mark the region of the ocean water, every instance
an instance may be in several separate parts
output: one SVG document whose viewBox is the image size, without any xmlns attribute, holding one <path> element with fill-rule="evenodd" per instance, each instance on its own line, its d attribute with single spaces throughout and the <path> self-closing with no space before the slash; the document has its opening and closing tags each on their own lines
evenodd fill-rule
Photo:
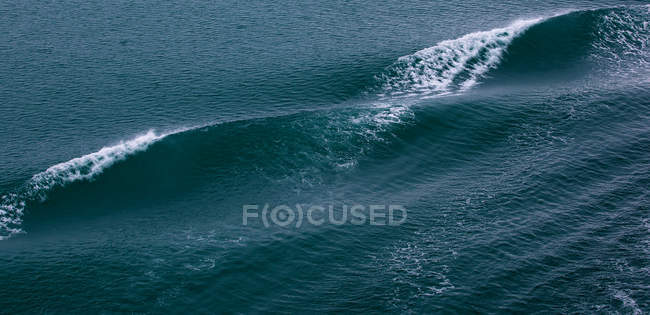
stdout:
<svg viewBox="0 0 650 315">
<path fill-rule="evenodd" d="M 404 313 L 650 313 L 650 6 L 644 1 L 399 1 L 297 1 L 253 2 L 231 1 L 25 1 L 0 3 L 0 273 L 0 313 L 321 313 L 325 312 Z M 400 224 L 340 223 L 300 224 L 305 218 L 294 218 L 290 225 L 266 224 L 261 208 L 286 205 L 290 213 L 312 206 L 331 206 L 336 217 L 346 214 L 345 205 L 362 205 L 366 215 L 370 205 L 397 205 L 405 210 Z M 255 205 L 258 217 L 246 217 L 246 205 Z"/>
</svg>

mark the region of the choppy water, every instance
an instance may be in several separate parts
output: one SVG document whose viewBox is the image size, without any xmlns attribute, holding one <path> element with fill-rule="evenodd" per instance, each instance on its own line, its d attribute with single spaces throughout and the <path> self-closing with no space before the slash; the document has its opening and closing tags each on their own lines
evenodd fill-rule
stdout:
<svg viewBox="0 0 650 315">
<path fill-rule="evenodd" d="M 0 117 L 0 288 L 0 313 L 139 312 L 381 312 L 571 312 L 644 313 L 650 311 L 650 48 L 650 7 L 642 2 L 509 2 L 489 6 L 481 2 L 291 2 L 261 3 L 219 2 L 26 2 L 0 4 Z M 261 219 L 242 225 L 242 206 L 249 205 L 334 205 L 340 216 L 343 205 L 402 205 L 409 215 L 401 225 L 342 224 L 265 226 Z"/>
</svg>

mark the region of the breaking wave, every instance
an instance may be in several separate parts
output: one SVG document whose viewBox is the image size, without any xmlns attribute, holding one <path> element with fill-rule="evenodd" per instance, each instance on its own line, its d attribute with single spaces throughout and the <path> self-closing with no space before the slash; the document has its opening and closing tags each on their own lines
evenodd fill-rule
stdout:
<svg viewBox="0 0 650 315">
<path fill-rule="evenodd" d="M 572 77 L 592 75 L 600 77 L 621 74 L 640 73 L 643 77 L 647 72 L 650 59 L 647 47 L 650 40 L 650 28 L 647 21 L 649 6 L 632 6 L 567 12 L 549 17 L 515 21 L 507 27 L 467 34 L 457 39 L 445 40 L 433 46 L 400 58 L 377 77 L 379 96 L 390 97 L 406 95 L 438 95 L 466 91 L 488 77 L 491 84 L 501 84 L 509 81 L 514 82 L 537 83 L 541 76 L 556 79 L 561 75 Z"/>
<path fill-rule="evenodd" d="M 389 95 L 398 95 L 412 93 L 419 93 L 424 94 L 449 92 L 453 90 L 465 90 L 475 85 L 478 79 L 489 70 L 497 66 L 504 52 L 511 41 L 531 26 L 543 20 L 539 19 L 522 20 L 514 22 L 508 27 L 467 34 L 461 38 L 443 41 L 434 46 L 418 51 L 413 54 L 401 57 L 380 76 L 382 90 Z"/>
<path fill-rule="evenodd" d="M 24 212 L 30 202 L 45 200 L 53 189 L 75 182 L 92 180 L 117 163 L 123 161 L 171 135 L 182 133 L 175 143 L 184 152 L 200 152 L 211 143 L 221 151 L 209 162 L 223 169 L 237 168 L 263 169 L 272 174 L 285 172 L 284 176 L 304 183 L 314 179 L 297 178 L 303 176 L 300 167 L 325 170 L 355 166 L 358 158 L 386 137 L 385 133 L 393 126 L 403 125 L 410 116 L 409 104 L 394 98 L 404 95 L 436 95 L 468 90 L 487 76 L 509 76 L 527 71 L 520 64 L 526 64 L 529 69 L 535 69 L 536 63 L 544 67 L 571 62 L 580 57 L 589 58 L 596 55 L 617 64 L 623 62 L 619 59 L 633 54 L 633 64 L 647 68 L 647 48 L 649 28 L 646 19 L 648 6 L 639 8 L 620 8 L 573 12 L 558 16 L 517 21 L 506 27 L 468 34 L 457 39 L 443 41 L 433 46 L 400 58 L 377 77 L 380 95 L 384 100 L 371 99 L 367 102 L 374 105 L 369 108 L 354 108 L 290 117 L 271 117 L 256 121 L 244 121 L 225 124 L 207 138 L 198 131 L 206 126 L 182 129 L 160 134 L 153 131 L 51 167 L 35 175 L 17 191 L 3 195 L 0 201 L 0 241 L 20 232 Z M 277 161 L 260 163 L 255 156 L 274 157 Z M 224 139 L 224 143 L 242 143 L 234 146 L 219 146 L 220 142 L 213 139 Z M 242 150 L 257 149 L 242 155 Z M 156 155 L 146 159 L 166 158 Z M 286 168 L 280 171 L 278 164 Z M 558 41 L 564 44 L 557 48 Z"/>
<path fill-rule="evenodd" d="M 0 204 L 0 241 L 14 234 L 22 232 L 20 227 L 24 210 L 27 202 L 34 200 L 44 200 L 48 191 L 56 187 L 62 187 L 69 183 L 82 180 L 91 180 L 108 168 L 131 155 L 145 150 L 152 144 L 173 133 L 181 132 L 182 130 L 159 135 L 151 131 L 127 141 L 123 141 L 113 146 L 105 147 L 96 152 L 85 155 L 50 167 L 44 171 L 33 176 L 26 184 L 20 192 L 4 195 Z"/>
</svg>

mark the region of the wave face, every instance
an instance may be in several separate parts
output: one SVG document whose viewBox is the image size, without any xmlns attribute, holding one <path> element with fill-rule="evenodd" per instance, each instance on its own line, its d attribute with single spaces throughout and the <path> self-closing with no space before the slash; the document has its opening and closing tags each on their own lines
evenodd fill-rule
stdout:
<svg viewBox="0 0 650 315">
<path fill-rule="evenodd" d="M 502 57 L 501 64 L 487 75 L 491 78 L 485 85 L 496 86 L 510 84 L 545 84 L 566 85 L 578 80 L 597 82 L 609 82 L 626 77 L 643 76 L 647 72 L 650 55 L 646 47 L 650 38 L 650 30 L 647 25 L 647 7 L 631 7 L 629 8 L 612 8 L 572 12 L 546 19 L 531 27 L 521 36 L 513 40 Z"/>
<path fill-rule="evenodd" d="M 87 195 L 101 199 L 107 190 L 113 193 L 124 194 L 163 182 L 178 182 L 190 187 L 214 181 L 212 176 L 217 176 L 225 186 L 236 187 L 244 177 L 269 180 L 269 185 L 285 184 L 290 189 L 296 191 L 322 184 L 328 173 L 348 170 L 354 167 L 359 159 L 373 146 L 387 141 L 391 136 L 391 128 L 407 122 L 410 115 L 406 106 L 388 106 L 384 103 L 365 104 L 362 109 L 341 109 L 329 111 L 320 111 L 220 123 L 181 129 L 165 133 L 148 132 L 134 138 L 69 161 L 57 164 L 34 176 L 17 192 L 4 195 L 0 204 L 2 223 L 0 227 L 0 238 L 5 239 L 23 231 L 21 225 L 25 209 L 51 199 L 51 194 L 55 191 L 68 201 Z M 117 177 L 103 172 L 118 169 Z M 193 174 L 191 169 L 200 169 L 202 174 Z M 138 198 L 145 198 L 142 193 Z"/>
</svg>

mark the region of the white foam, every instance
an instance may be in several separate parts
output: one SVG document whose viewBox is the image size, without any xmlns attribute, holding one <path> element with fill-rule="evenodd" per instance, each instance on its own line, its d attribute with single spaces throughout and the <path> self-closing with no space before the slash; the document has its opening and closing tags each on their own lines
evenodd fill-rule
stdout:
<svg viewBox="0 0 650 315">
<path fill-rule="evenodd" d="M 157 134 L 152 130 L 144 134 L 127 141 L 122 141 L 112 146 L 105 147 L 96 152 L 85 155 L 50 167 L 44 171 L 35 175 L 30 179 L 21 192 L 7 194 L 1 197 L 0 204 L 0 241 L 18 233 L 24 232 L 20 228 L 25 207 L 27 201 L 38 199 L 44 200 L 51 189 L 58 186 L 63 186 L 69 183 L 81 180 L 90 180 L 117 162 L 122 160 L 135 153 L 146 150 L 149 146 L 171 134 L 182 132 L 188 129 L 180 129 L 169 133 Z"/>
<path fill-rule="evenodd" d="M 621 290 L 619 290 L 615 292 L 614 297 L 619 300 L 623 303 L 623 308 L 628 312 L 631 314 L 636 314 L 634 315 L 640 314 L 638 315 L 643 314 L 643 312 L 639 307 L 636 301 L 630 297 L 627 293 Z"/>
<path fill-rule="evenodd" d="M 128 141 L 123 141 L 113 146 L 103 148 L 96 152 L 55 165 L 40 173 L 33 176 L 30 182 L 32 189 L 41 191 L 50 189 L 54 186 L 76 181 L 81 180 L 90 179 L 115 163 L 134 153 L 144 150 L 153 143 L 163 138 L 166 135 L 156 135 L 152 130 L 144 134 Z"/>
<path fill-rule="evenodd" d="M 519 20 L 506 27 L 486 31 L 471 33 L 456 39 L 443 41 L 433 46 L 399 58 L 396 63 L 389 67 L 387 72 L 381 76 L 383 94 L 391 96 L 416 93 L 418 94 L 445 93 L 455 89 L 460 90 L 467 90 L 476 84 L 478 79 L 500 62 L 503 54 L 512 40 L 522 33 L 531 26 L 542 21 L 541 17 L 536 19 Z"/>
<path fill-rule="evenodd" d="M 639 12 L 639 8 L 635 7 L 631 7 L 626 10 L 613 10 L 602 17 L 600 21 L 598 32 L 598 39 L 591 44 L 597 49 L 597 53 L 593 53 L 591 57 L 596 59 L 605 58 L 605 62 L 609 65 L 617 65 L 620 69 L 608 69 L 608 72 L 621 76 L 628 77 L 632 74 L 641 74 L 642 77 L 646 77 L 649 62 L 650 64 L 650 54 L 648 54 L 648 44 L 650 41 L 650 34 L 648 30 L 647 12 Z"/>
</svg>

